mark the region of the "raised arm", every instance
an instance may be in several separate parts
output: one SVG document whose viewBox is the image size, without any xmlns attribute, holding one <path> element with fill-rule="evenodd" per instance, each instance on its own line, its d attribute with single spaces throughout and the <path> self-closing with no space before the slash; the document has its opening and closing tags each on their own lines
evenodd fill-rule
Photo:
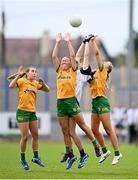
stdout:
<svg viewBox="0 0 138 180">
<path fill-rule="evenodd" d="M 83 42 L 82 42 L 76 54 L 76 56 L 75 60 L 79 63 L 81 62 L 79 61 L 83 58 L 84 44 Z"/>
<path fill-rule="evenodd" d="M 56 37 L 56 42 L 55 46 L 53 50 L 52 57 L 53 63 L 57 71 L 58 67 L 59 69 L 60 61 L 58 57 L 59 46 L 61 39 L 62 41 L 62 37 L 61 33 L 58 33 Z"/>
<path fill-rule="evenodd" d="M 100 52 L 96 42 L 96 41 L 95 37 L 94 39 L 91 39 L 91 45 L 96 58 L 98 66 L 100 70 L 103 68 L 103 60 Z"/>
<path fill-rule="evenodd" d="M 17 86 L 17 80 L 23 76 L 23 74 L 25 74 L 23 66 L 20 66 L 18 70 L 14 79 L 10 82 L 9 87 L 12 88 L 16 88 Z"/>
<path fill-rule="evenodd" d="M 75 54 L 71 41 L 71 37 L 70 33 L 66 33 L 64 39 L 67 43 L 69 51 L 71 62 L 72 67 L 74 70 L 78 67 L 77 66 L 75 59 Z"/>
<path fill-rule="evenodd" d="M 86 42 L 84 52 L 84 58 L 83 65 L 83 69 L 87 69 L 90 65 L 90 53 L 89 46 L 89 42 Z"/>
</svg>

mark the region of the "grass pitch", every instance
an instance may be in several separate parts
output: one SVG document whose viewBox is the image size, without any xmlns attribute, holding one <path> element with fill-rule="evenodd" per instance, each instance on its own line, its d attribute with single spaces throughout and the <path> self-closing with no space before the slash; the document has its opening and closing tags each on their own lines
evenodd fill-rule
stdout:
<svg viewBox="0 0 138 180">
<path fill-rule="evenodd" d="M 46 166 L 44 168 L 40 167 L 30 161 L 33 155 L 29 143 L 27 148 L 26 159 L 30 167 L 30 171 L 25 171 L 22 167 L 19 160 L 20 159 L 19 152 L 19 144 L 13 143 L 0 143 L 0 179 L 138 179 L 138 148 L 134 145 L 121 145 L 121 150 L 123 157 L 117 165 L 113 166 L 111 164 L 114 154 L 110 145 L 109 148 L 112 152 L 110 156 L 106 161 L 101 164 L 98 163 L 99 159 L 100 158 L 96 158 L 91 144 L 84 144 L 84 147 L 89 156 L 85 166 L 81 169 L 77 168 L 79 161 L 75 162 L 73 166 L 70 170 L 66 170 L 66 163 L 59 163 L 61 157 L 62 157 L 61 153 L 64 152 L 64 145 L 61 143 L 41 143 L 39 147 L 39 153 L 42 159 Z M 79 160 L 79 154 L 76 147 L 73 148 Z"/>
</svg>

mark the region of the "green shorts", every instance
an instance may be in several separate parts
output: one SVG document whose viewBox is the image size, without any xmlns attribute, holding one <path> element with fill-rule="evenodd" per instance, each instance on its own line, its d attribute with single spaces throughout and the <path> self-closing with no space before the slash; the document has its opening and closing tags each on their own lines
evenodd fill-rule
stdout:
<svg viewBox="0 0 138 180">
<path fill-rule="evenodd" d="M 100 96 L 96 97 L 96 98 L 92 100 L 92 113 L 101 114 L 106 113 L 110 113 L 110 103 L 108 99 L 109 98 L 106 98 L 102 96 Z"/>
<path fill-rule="evenodd" d="M 35 112 L 28 112 L 23 110 L 17 109 L 16 114 L 16 119 L 18 123 L 26 122 L 30 122 L 38 120 L 37 119 L 37 117 Z"/>
<path fill-rule="evenodd" d="M 73 98 L 59 99 L 57 101 L 57 116 L 59 117 L 70 116 L 70 117 L 77 114 L 81 112 L 79 104 L 76 98 L 77 97 L 71 97 Z"/>
</svg>

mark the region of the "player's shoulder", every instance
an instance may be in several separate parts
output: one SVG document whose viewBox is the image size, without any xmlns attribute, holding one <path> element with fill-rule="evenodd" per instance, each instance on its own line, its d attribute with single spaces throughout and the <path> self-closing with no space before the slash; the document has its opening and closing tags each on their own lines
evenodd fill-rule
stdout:
<svg viewBox="0 0 138 180">
<path fill-rule="evenodd" d="M 99 69 L 99 71 L 104 73 L 107 72 L 107 69 L 105 65 L 103 63 L 99 68 L 98 66 L 97 72 Z"/>
<path fill-rule="evenodd" d="M 35 84 L 40 83 L 36 80 L 33 80 L 33 83 L 37 83 Z"/>
<path fill-rule="evenodd" d="M 61 70 L 62 72 L 62 70 L 60 63 L 56 70 L 57 75 Z"/>
<path fill-rule="evenodd" d="M 21 78 L 19 78 L 17 82 L 25 82 L 27 79 L 23 77 Z"/>
<path fill-rule="evenodd" d="M 17 87 L 19 87 L 25 84 L 26 80 L 27 79 L 23 77 L 17 80 Z"/>
<path fill-rule="evenodd" d="M 34 80 L 33 82 L 38 89 L 40 89 L 42 86 L 43 85 L 38 82 L 40 81 Z"/>
</svg>

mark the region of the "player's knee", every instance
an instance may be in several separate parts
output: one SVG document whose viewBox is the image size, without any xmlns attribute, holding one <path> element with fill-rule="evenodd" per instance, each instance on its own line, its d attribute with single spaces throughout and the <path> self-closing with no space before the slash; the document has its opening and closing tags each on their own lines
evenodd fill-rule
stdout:
<svg viewBox="0 0 138 180">
<path fill-rule="evenodd" d="M 69 133 L 68 128 L 62 128 L 62 131 L 64 135 L 68 135 Z"/>
<path fill-rule="evenodd" d="M 81 123 L 81 129 L 85 132 L 89 130 L 87 129 L 89 129 L 87 125 L 83 123 L 82 125 Z"/>
<path fill-rule="evenodd" d="M 72 131 L 72 129 L 69 133 L 72 138 L 75 136 L 76 136 L 76 135 L 75 131 Z"/>
<path fill-rule="evenodd" d="M 113 132 L 113 130 L 109 128 L 105 128 L 105 130 L 108 136 L 110 136 Z"/>
<path fill-rule="evenodd" d="M 26 143 L 28 138 L 27 135 L 23 135 L 25 136 L 22 136 L 21 140 L 25 143 Z"/>
<path fill-rule="evenodd" d="M 32 138 L 35 140 L 38 140 L 38 133 L 37 132 L 32 134 Z"/>
<path fill-rule="evenodd" d="M 98 135 L 100 134 L 98 133 L 100 133 L 98 129 L 96 129 L 93 127 L 92 126 L 92 131 L 95 136 Z"/>
</svg>

